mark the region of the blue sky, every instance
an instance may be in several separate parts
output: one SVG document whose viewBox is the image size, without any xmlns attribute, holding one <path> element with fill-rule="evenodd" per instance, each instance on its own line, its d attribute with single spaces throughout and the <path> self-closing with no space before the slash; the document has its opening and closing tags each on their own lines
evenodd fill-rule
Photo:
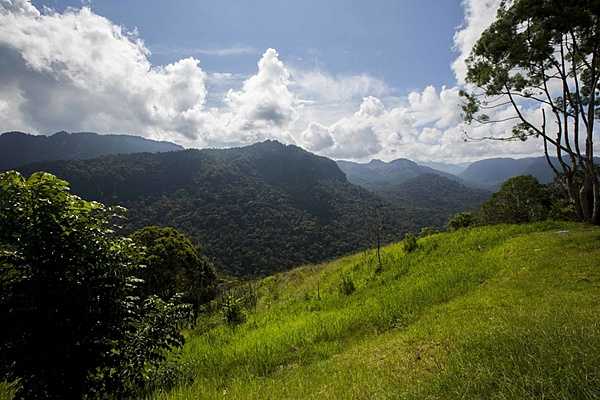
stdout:
<svg viewBox="0 0 600 400">
<path fill-rule="evenodd" d="M 527 156 L 540 152 L 540 142 L 515 143 L 487 141 L 465 143 L 465 131 L 472 137 L 502 135 L 511 129 L 510 123 L 468 128 L 463 122 L 459 92 L 464 85 L 465 61 L 480 34 L 494 20 L 500 0 L 243 0 L 129 0 L 84 1 L 78 0 L 0 0 L 0 128 L 48 135 L 59 130 L 134 134 L 197 148 L 242 146 L 268 139 L 297 145 L 316 153 L 336 159 L 358 160 L 407 158 L 424 161 L 461 162 L 496 156 Z"/>
<path fill-rule="evenodd" d="M 159 0 L 102 0 L 89 3 L 93 11 L 129 29 L 137 27 L 148 48 L 154 53 L 151 58 L 154 64 L 166 64 L 187 56 L 199 57 L 205 70 L 249 74 L 255 73 L 257 57 L 268 48 L 275 48 L 287 63 L 305 67 L 316 67 L 335 73 L 348 75 L 366 73 L 383 80 L 401 94 L 428 86 L 454 85 L 456 81 L 450 65 L 456 55 L 453 49 L 453 36 L 456 29 L 464 21 L 464 12 L 459 0 L 373 0 L 367 1 L 345 0 L 228 0 L 179 0 L 175 2 Z M 46 5 L 61 11 L 68 6 L 81 7 L 81 1 L 43 1 L 33 1 L 38 6 Z M 211 54 L 210 50 L 231 50 L 223 55 Z"/>
</svg>

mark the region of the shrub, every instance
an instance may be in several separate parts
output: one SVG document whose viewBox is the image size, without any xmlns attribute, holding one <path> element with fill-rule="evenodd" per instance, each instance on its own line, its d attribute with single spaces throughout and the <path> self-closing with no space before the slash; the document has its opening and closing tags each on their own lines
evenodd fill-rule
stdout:
<svg viewBox="0 0 600 400">
<path fill-rule="evenodd" d="M 463 212 L 456 214 L 450 218 L 447 225 L 449 230 L 454 231 L 459 229 L 471 227 L 475 224 L 476 220 L 473 214 L 469 212 Z"/>
<path fill-rule="evenodd" d="M 228 325 L 233 326 L 238 325 L 244 322 L 246 318 L 243 308 L 243 299 L 242 299 L 231 294 L 228 294 L 223 297 L 221 306 L 224 320 Z"/>
<path fill-rule="evenodd" d="M 429 227 L 423 227 L 420 232 L 419 235 L 419 237 L 423 238 L 438 233 L 438 232 L 435 228 Z"/>
<path fill-rule="evenodd" d="M 344 274 L 339 284 L 339 290 L 342 294 L 347 296 L 352 294 L 356 289 L 355 285 L 352 279 L 349 274 Z"/>
<path fill-rule="evenodd" d="M 184 344 L 180 329 L 190 316 L 190 307 L 152 297 L 146 298 L 140 295 L 136 274 L 139 270 L 138 250 L 132 241 L 115 235 L 116 221 L 123 218 L 123 209 L 106 207 L 100 203 L 85 201 L 69 192 L 68 183 L 46 173 L 36 173 L 27 179 L 13 171 L 0 174 L 0 321 L 0 380 L 18 381 L 17 398 L 39 399 L 92 398 L 130 398 L 147 377 L 146 372 L 162 362 L 167 348 Z"/>
<path fill-rule="evenodd" d="M 405 253 L 410 253 L 415 251 L 418 249 L 418 245 L 416 236 L 411 233 L 409 233 L 405 235 L 403 242 L 403 248 Z"/>
</svg>

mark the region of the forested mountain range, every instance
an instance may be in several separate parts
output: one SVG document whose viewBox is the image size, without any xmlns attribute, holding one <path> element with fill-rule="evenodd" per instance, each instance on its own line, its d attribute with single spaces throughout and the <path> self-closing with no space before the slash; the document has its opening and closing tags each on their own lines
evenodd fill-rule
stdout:
<svg viewBox="0 0 600 400">
<path fill-rule="evenodd" d="M 368 163 L 360 163 L 344 161 L 336 161 L 346 175 L 349 181 L 370 190 L 394 205 L 401 205 L 412 212 L 418 222 L 423 226 L 443 226 L 452 214 L 477 208 L 492 194 L 486 190 L 472 187 L 454 175 L 431 168 L 406 159 L 399 159 L 388 162 L 373 160 Z"/>
<path fill-rule="evenodd" d="M 350 182 L 368 189 L 376 191 L 400 184 L 410 179 L 426 174 L 437 174 L 452 179 L 456 179 L 455 176 L 426 166 L 420 165 L 413 161 L 401 158 L 389 162 L 385 162 L 377 159 L 372 160 L 368 163 L 360 163 L 340 160 L 336 162 L 340 168 L 346 175 Z"/>
<path fill-rule="evenodd" d="M 415 219 L 422 225 L 436 227 L 444 226 L 451 215 L 459 212 L 475 210 L 491 196 L 491 192 L 483 189 L 469 187 L 456 179 L 450 179 L 442 175 L 431 173 L 426 173 L 402 182 L 396 185 L 390 185 L 374 192 L 392 204 L 399 204 L 415 213 Z"/>
<path fill-rule="evenodd" d="M 106 156 L 90 160 L 55 161 L 31 164 L 20 169 L 25 174 L 40 171 L 47 171 L 69 181 L 74 192 L 85 198 L 125 206 L 130 210 L 126 230 L 153 224 L 176 227 L 190 234 L 225 271 L 237 275 L 263 275 L 308 262 L 315 262 L 374 245 L 374 229 L 383 221 L 382 240 L 386 242 L 399 239 L 407 232 L 418 228 L 413 211 L 391 205 L 374 194 L 349 182 L 334 161 L 305 151 L 298 147 L 270 141 L 241 148 L 193 150 L 153 154 L 149 153 Z"/>
<path fill-rule="evenodd" d="M 442 227 L 455 212 L 475 209 L 490 196 L 490 192 L 481 188 L 493 189 L 504 180 L 515 175 L 531 173 L 544 183 L 552 179 L 544 158 L 483 160 L 474 163 L 457 176 L 403 158 L 388 162 L 376 160 L 363 164 L 320 157 L 296 147 L 269 141 L 239 148 L 225 149 L 184 150 L 175 144 L 122 135 L 70 134 L 63 132 L 47 137 L 12 132 L 0 135 L 0 170 L 20 165 L 20 170 L 27 174 L 41 170 L 50 172 L 69 181 L 75 193 L 85 198 L 128 207 L 130 218 L 125 228 L 129 230 L 151 224 L 177 227 L 188 233 L 228 272 L 239 275 L 262 275 L 307 262 L 316 262 L 373 245 L 375 228 L 383 220 L 383 241 L 395 240 L 424 226 Z M 27 164 L 31 159 L 42 161 Z"/>
<path fill-rule="evenodd" d="M 88 159 L 111 154 L 122 154 L 146 152 L 162 152 L 182 150 L 181 146 L 168 142 L 155 141 L 136 136 L 124 135 L 101 135 L 89 132 L 69 133 L 62 131 L 49 136 L 41 135 L 33 135 L 21 132 L 6 132 L 0 135 L 0 170 L 7 170 L 34 162 L 56 160 Z"/>
</svg>

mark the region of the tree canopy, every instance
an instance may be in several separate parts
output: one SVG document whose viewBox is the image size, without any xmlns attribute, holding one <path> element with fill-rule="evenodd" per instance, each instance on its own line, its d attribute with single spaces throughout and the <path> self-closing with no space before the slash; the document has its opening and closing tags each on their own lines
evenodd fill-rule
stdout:
<svg viewBox="0 0 600 400">
<path fill-rule="evenodd" d="M 142 286 L 146 295 L 155 294 L 166 300 L 181 292 L 183 302 L 192 304 L 196 310 L 201 305 L 214 297 L 216 277 L 213 265 L 206 257 L 201 254 L 198 247 L 194 245 L 187 236 L 173 228 L 167 227 L 149 226 L 134 232 L 131 237 L 135 243 L 143 246 L 143 259 L 144 267 L 140 272 L 140 276 L 144 281 Z"/>
<path fill-rule="evenodd" d="M 506 223 L 524 223 L 545 220 L 548 216 L 551 207 L 549 193 L 545 186 L 540 184 L 533 176 L 518 176 L 509 179 L 503 184 L 499 191 L 493 194 L 492 198 L 485 202 L 482 206 L 479 214 L 480 222 L 485 224 Z"/>
</svg>

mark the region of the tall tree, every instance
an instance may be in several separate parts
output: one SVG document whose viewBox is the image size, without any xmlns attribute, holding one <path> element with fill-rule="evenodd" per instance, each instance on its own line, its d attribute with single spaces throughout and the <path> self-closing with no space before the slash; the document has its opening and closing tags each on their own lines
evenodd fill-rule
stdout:
<svg viewBox="0 0 600 400">
<path fill-rule="evenodd" d="M 460 92 L 466 100 L 463 106 L 466 123 L 488 124 L 510 121 L 516 121 L 511 134 L 504 137 L 490 137 L 478 139 L 525 140 L 531 137 L 541 138 L 547 160 L 562 184 L 580 219 L 600 225 L 600 186 L 598 169 L 594 162 L 594 123 L 600 116 L 598 105 L 600 73 L 600 0 L 503 0 L 496 19 L 480 37 L 467 61 L 467 90 Z M 512 110 L 512 116 L 496 119 L 490 115 L 494 109 Z M 553 152 L 557 156 L 559 166 L 552 165 L 550 156 Z"/>
</svg>

